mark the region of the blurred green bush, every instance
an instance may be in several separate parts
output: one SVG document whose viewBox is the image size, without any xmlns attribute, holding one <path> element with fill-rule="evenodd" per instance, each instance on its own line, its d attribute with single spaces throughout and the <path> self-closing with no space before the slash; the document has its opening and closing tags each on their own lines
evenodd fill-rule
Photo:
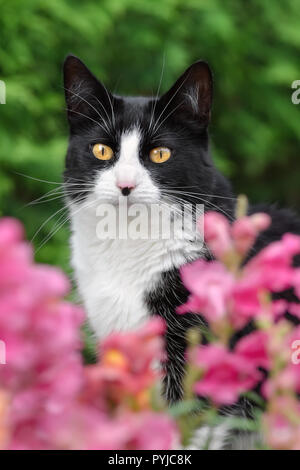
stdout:
<svg viewBox="0 0 300 470">
<path fill-rule="evenodd" d="M 61 198 L 46 203 L 26 206 L 30 202 L 57 186 L 17 174 L 22 173 L 38 179 L 60 182 L 67 142 L 67 127 L 64 114 L 63 90 L 61 80 L 61 64 L 66 54 L 71 52 L 82 58 L 88 65 L 113 91 L 129 94 L 151 94 L 156 92 L 164 55 L 166 61 L 162 90 L 167 89 L 182 71 L 191 63 L 200 58 L 206 59 L 213 67 L 215 78 L 215 100 L 211 130 L 215 160 L 220 169 L 231 178 L 237 191 L 247 193 L 252 200 L 278 201 L 300 209 L 299 175 L 300 171 L 299 156 L 300 107 L 291 103 L 291 83 L 300 77 L 299 63 L 300 49 L 300 15 L 299 0 L 250 0 L 246 2 L 237 0 L 116 0 L 52 0 L 48 2 L 40 0 L 0 0 L 0 79 L 5 80 L 7 88 L 7 104 L 0 106 L 1 131 L 0 142 L 0 201 L 1 213 L 17 216 L 24 221 L 29 239 L 40 228 L 34 240 L 38 260 L 57 264 L 68 270 L 67 224 L 47 241 L 50 232 L 58 221 L 64 222 Z M 50 218 L 58 210 L 58 214 Z"/>
</svg>

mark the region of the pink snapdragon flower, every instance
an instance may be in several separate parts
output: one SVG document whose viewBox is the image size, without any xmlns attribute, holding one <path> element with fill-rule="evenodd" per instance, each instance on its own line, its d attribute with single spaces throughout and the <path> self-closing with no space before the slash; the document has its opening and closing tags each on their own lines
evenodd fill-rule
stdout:
<svg viewBox="0 0 300 470">
<path fill-rule="evenodd" d="M 292 287 L 295 282 L 295 270 L 292 265 L 293 257 L 300 252 L 300 237 L 292 234 L 285 234 L 281 240 L 274 242 L 266 247 L 247 263 L 243 269 L 240 277 L 236 282 L 233 289 L 232 302 L 232 308 L 236 327 L 242 327 L 252 318 L 260 314 L 263 309 L 262 300 L 263 293 L 279 292 Z M 283 314 L 288 307 L 288 305 L 284 300 L 273 302 L 272 307 L 273 316 L 277 317 Z"/>
<path fill-rule="evenodd" d="M 252 259 L 247 264 L 244 270 L 244 277 L 249 278 L 263 289 L 264 289 L 274 292 L 279 292 L 293 286 L 294 280 L 294 268 L 292 267 L 292 263 L 294 256 L 300 253 L 300 236 L 287 233 L 283 236 L 281 240 L 273 242 L 260 252 Z"/>
<path fill-rule="evenodd" d="M 219 214 L 207 213 L 204 217 L 206 243 L 218 261 L 211 262 L 203 260 L 191 263 L 181 269 L 182 281 L 191 294 L 186 303 L 177 309 L 179 313 L 193 312 L 202 314 L 208 322 L 216 342 L 203 347 L 193 347 L 191 357 L 203 375 L 195 385 L 195 393 L 211 399 L 217 406 L 235 403 L 240 395 L 258 384 L 265 376 L 258 368 L 264 368 L 270 372 L 267 379 L 262 385 L 262 392 L 267 401 L 267 411 L 263 417 L 267 443 L 274 448 L 289 448 L 298 449 L 300 445 L 300 409 L 295 395 L 300 392 L 300 332 L 299 327 L 291 331 L 291 325 L 283 316 L 287 311 L 300 319 L 300 304 L 295 301 L 291 303 L 285 300 L 272 300 L 272 294 L 293 288 L 296 295 L 300 296 L 300 270 L 293 267 L 294 257 L 300 254 L 300 237 L 293 234 L 285 234 L 281 239 L 270 244 L 244 265 L 245 260 L 260 233 L 269 227 L 271 220 L 267 214 L 257 214 L 241 217 L 230 225 L 226 218 Z M 245 327 L 252 319 L 258 330 L 238 340 L 233 351 L 229 349 L 230 340 L 237 331 Z"/>
<path fill-rule="evenodd" d="M 257 367 L 263 367 L 267 370 L 270 366 L 270 359 L 267 348 L 268 342 L 268 333 L 264 331 L 259 330 L 252 333 L 246 336 L 239 340 L 235 348 L 235 352 L 240 356 L 244 358 Z"/>
<path fill-rule="evenodd" d="M 260 252 L 243 267 L 239 266 L 242 260 L 240 254 L 244 256 L 253 244 L 258 234 L 270 225 L 270 216 L 260 213 L 238 219 L 230 226 L 228 220 L 221 214 L 209 212 L 204 217 L 204 224 L 207 243 L 217 258 L 226 264 L 227 268 L 219 261 L 198 260 L 181 268 L 181 275 L 184 284 L 191 293 L 186 303 L 177 309 L 178 313 L 194 312 L 202 314 L 211 325 L 224 319 L 235 329 L 241 329 L 252 319 L 261 315 L 265 308 L 264 297 L 272 292 L 278 292 L 294 286 L 296 290 L 299 283 L 297 271 L 293 268 L 292 263 L 294 256 L 300 252 L 300 237 L 292 234 L 285 234 L 282 239 L 269 245 Z M 284 314 L 288 306 L 284 301 L 274 301 L 271 306 L 269 314 L 278 317 Z M 294 311 L 298 312 L 297 306 L 290 306 Z"/>
<path fill-rule="evenodd" d="M 209 398 L 215 403 L 219 405 L 229 405 L 237 401 L 240 394 L 254 387 L 262 377 L 261 373 L 257 370 L 255 365 L 241 354 L 228 351 L 228 349 L 221 345 L 208 345 L 199 348 L 195 357 L 195 363 L 202 370 L 203 374 L 201 380 L 195 384 L 195 393 Z"/>
<path fill-rule="evenodd" d="M 165 323 L 161 318 L 156 317 L 134 332 L 118 333 L 113 333 L 101 343 L 99 352 L 100 356 L 100 361 L 96 364 L 85 367 L 85 372 L 87 383 L 84 393 L 84 400 L 93 401 L 99 406 L 103 406 L 103 398 L 116 405 L 125 400 L 129 395 L 131 402 L 134 407 L 147 407 L 149 398 L 147 391 L 155 382 L 163 374 L 154 367 L 156 362 L 165 360 L 164 345 L 162 335 L 165 330 Z M 99 393 L 100 389 L 104 391 L 100 397 Z"/>
<path fill-rule="evenodd" d="M 224 256 L 232 255 L 235 252 L 241 255 L 246 255 L 254 243 L 259 233 L 267 229 L 271 223 L 271 219 L 269 215 L 262 213 L 258 213 L 251 215 L 242 217 L 233 222 L 231 225 L 225 216 L 217 212 L 208 211 L 204 216 L 204 224 L 202 218 L 199 222 L 199 230 L 203 225 L 205 241 L 212 252 L 217 259 L 224 260 Z"/>
<path fill-rule="evenodd" d="M 1 262 L 0 279 L 0 292 L 5 293 L 7 289 L 11 288 L 26 280 L 26 278 L 30 272 L 30 266 L 32 262 L 32 250 L 29 244 L 23 241 L 23 228 L 20 222 L 11 218 L 0 218 L 0 258 Z"/>
<path fill-rule="evenodd" d="M 263 415 L 263 429 L 265 432 L 265 439 L 267 443 L 272 449 L 283 450 L 300 450 L 300 405 L 298 400 L 291 396 L 277 396 L 272 402 L 270 410 Z"/>
<path fill-rule="evenodd" d="M 33 264 L 32 248 L 22 239 L 23 231 L 21 225 L 13 219 L 5 218 L 0 220 L 0 338 L 6 345 L 6 364 L 0 367 L 0 389 L 5 391 L 9 404 L 7 415 L 9 435 L 8 448 L 45 448 L 49 446 L 48 437 L 41 434 L 41 427 L 43 422 L 64 412 L 69 403 L 76 397 L 83 383 L 82 362 L 80 352 L 81 345 L 79 327 L 83 319 L 83 312 L 77 307 L 60 299 L 69 291 L 70 285 L 65 276 L 58 269 Z"/>
<path fill-rule="evenodd" d="M 209 263 L 204 260 L 198 260 L 190 264 L 183 266 L 180 271 L 184 284 L 191 293 L 187 303 L 181 306 L 177 310 L 178 313 L 195 312 L 201 313 L 208 321 L 217 321 L 221 319 L 226 315 L 228 303 L 234 283 L 234 279 L 222 264 L 217 261 L 209 262 Z"/>
<path fill-rule="evenodd" d="M 203 221 L 199 221 L 199 228 L 204 227 L 204 233 L 205 241 L 214 255 L 218 259 L 222 259 L 226 254 L 230 253 L 233 249 L 233 245 L 230 232 L 230 225 L 228 219 L 221 214 L 217 212 L 213 212 L 209 211 L 204 216 L 204 224 Z"/>
</svg>

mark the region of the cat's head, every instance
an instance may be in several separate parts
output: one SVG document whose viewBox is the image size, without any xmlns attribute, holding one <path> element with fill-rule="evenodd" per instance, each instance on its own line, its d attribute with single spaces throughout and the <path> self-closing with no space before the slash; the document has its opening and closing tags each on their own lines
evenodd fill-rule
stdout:
<svg viewBox="0 0 300 470">
<path fill-rule="evenodd" d="M 116 204 L 125 197 L 129 203 L 156 203 L 171 196 L 175 199 L 179 197 L 195 203 L 195 193 L 209 194 L 214 180 L 215 170 L 209 154 L 208 134 L 207 130 L 210 118 L 212 98 L 212 78 L 209 66 L 203 61 L 196 62 L 185 71 L 167 93 L 160 97 L 123 97 L 112 94 L 87 68 L 76 56 L 67 56 L 64 65 L 64 84 L 70 130 L 70 138 L 66 161 L 65 178 L 67 195 L 73 202 L 81 202 L 91 194 L 100 202 Z"/>
</svg>

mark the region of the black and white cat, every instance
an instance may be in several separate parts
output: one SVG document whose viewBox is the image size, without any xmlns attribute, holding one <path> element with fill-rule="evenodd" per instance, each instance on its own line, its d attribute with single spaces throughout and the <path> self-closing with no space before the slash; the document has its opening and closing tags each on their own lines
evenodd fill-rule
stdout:
<svg viewBox="0 0 300 470">
<path fill-rule="evenodd" d="M 170 402 L 181 399 L 184 367 L 185 333 L 188 327 L 202 322 L 198 315 L 176 315 L 176 307 L 185 302 L 188 294 L 181 282 L 178 269 L 188 261 L 208 255 L 196 236 L 188 236 L 181 240 L 123 239 L 98 240 L 96 209 L 99 204 L 114 204 L 118 211 L 122 202 L 146 204 L 168 204 L 172 201 L 191 204 L 204 203 L 206 210 L 219 210 L 231 220 L 234 216 L 235 200 L 230 184 L 215 168 L 210 154 L 208 131 L 212 100 L 212 78 L 210 69 L 205 62 L 199 61 L 190 66 L 167 93 L 160 97 L 151 98 L 137 97 L 122 97 L 113 95 L 97 80 L 80 60 L 73 56 L 68 56 L 64 65 L 64 83 L 70 129 L 70 137 L 64 176 L 66 195 L 71 218 L 71 235 L 72 260 L 78 287 L 91 325 L 97 336 L 102 337 L 115 330 L 126 330 L 136 327 L 152 315 L 158 314 L 165 318 L 167 324 L 166 343 L 168 358 L 166 368 L 165 393 Z M 273 224 L 256 243 L 256 251 L 282 235 L 286 231 L 300 233 L 300 223 L 291 212 L 272 208 L 259 207 L 272 215 Z"/>
</svg>

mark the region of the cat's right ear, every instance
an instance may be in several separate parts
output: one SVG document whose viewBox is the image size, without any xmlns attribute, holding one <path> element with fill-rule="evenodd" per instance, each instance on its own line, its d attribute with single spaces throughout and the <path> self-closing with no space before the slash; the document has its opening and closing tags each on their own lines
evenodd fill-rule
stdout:
<svg viewBox="0 0 300 470">
<path fill-rule="evenodd" d="M 204 61 L 198 61 L 191 65 L 180 77 L 175 83 L 170 90 L 161 97 L 160 100 L 163 109 L 170 114 L 175 111 L 178 113 L 183 112 L 187 115 L 195 117 L 202 126 L 206 127 L 210 120 L 212 101 L 213 86 L 212 73 L 208 64 Z"/>
<path fill-rule="evenodd" d="M 94 76 L 80 59 L 73 55 L 68 55 L 65 60 L 63 66 L 64 84 L 65 96 L 67 108 L 68 119 L 71 126 L 82 122 L 88 119 L 95 119 L 104 112 L 102 111 L 110 108 L 112 101 L 112 96 L 100 81 Z"/>
</svg>

